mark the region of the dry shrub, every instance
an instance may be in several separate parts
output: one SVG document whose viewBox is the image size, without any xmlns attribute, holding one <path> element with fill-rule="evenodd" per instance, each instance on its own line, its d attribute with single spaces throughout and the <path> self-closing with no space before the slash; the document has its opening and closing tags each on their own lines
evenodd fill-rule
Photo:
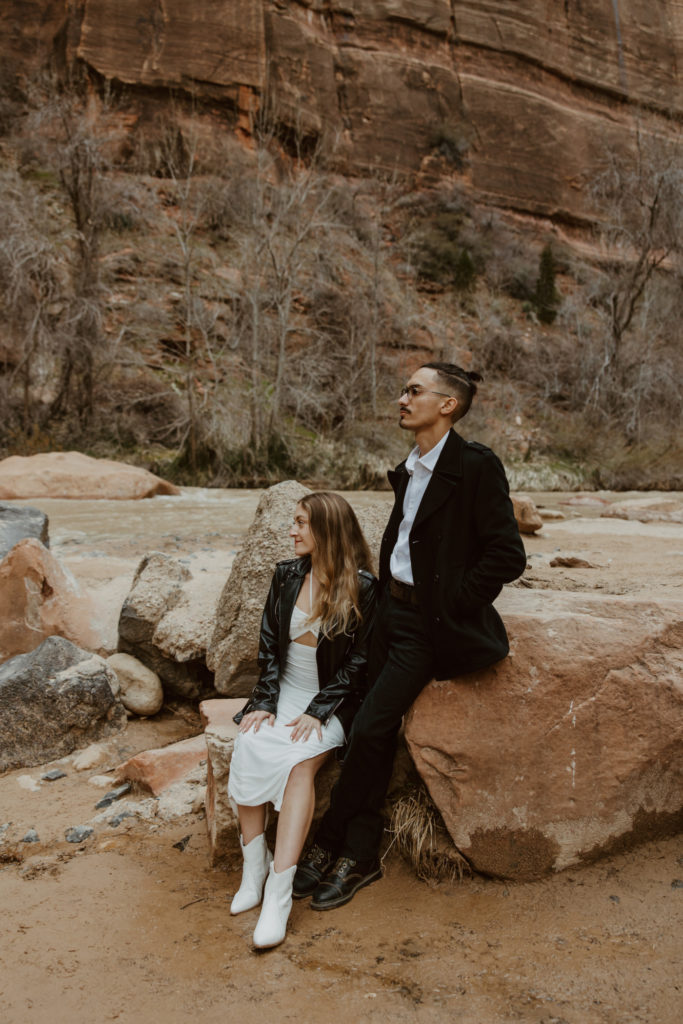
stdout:
<svg viewBox="0 0 683 1024">
<path fill-rule="evenodd" d="M 460 881 L 473 873 L 467 860 L 455 847 L 439 813 L 422 784 L 415 789 L 403 795 L 394 803 L 389 828 L 393 838 L 387 852 L 394 846 L 410 864 L 419 878 L 427 882 Z"/>
</svg>

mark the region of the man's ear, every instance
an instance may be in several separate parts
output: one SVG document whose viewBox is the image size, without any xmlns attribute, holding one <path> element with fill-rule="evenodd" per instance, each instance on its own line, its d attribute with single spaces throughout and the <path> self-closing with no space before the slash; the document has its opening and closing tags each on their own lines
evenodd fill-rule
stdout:
<svg viewBox="0 0 683 1024">
<path fill-rule="evenodd" d="M 442 409 L 446 415 L 448 415 L 453 419 L 459 404 L 458 400 L 454 397 L 450 397 L 446 399 L 442 405 Z"/>
</svg>

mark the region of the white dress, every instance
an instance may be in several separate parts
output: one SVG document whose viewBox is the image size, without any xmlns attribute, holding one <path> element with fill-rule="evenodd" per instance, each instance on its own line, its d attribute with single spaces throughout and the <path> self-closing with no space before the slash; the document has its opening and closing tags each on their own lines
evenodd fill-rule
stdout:
<svg viewBox="0 0 683 1024">
<path fill-rule="evenodd" d="M 307 740 L 291 741 L 292 728 L 286 725 L 304 712 L 319 689 L 315 647 L 296 642 L 295 638 L 309 631 L 317 632 L 318 624 L 310 622 L 307 613 L 294 606 L 290 627 L 290 637 L 285 668 L 279 679 L 279 694 L 275 724 L 262 723 L 257 733 L 251 728 L 247 733 L 239 733 L 235 741 L 228 782 L 228 795 L 232 803 L 247 806 L 257 806 L 270 801 L 279 812 L 290 771 L 296 764 L 342 745 L 345 740 L 343 726 L 334 714 L 322 728 L 322 741 L 314 730 Z"/>
</svg>

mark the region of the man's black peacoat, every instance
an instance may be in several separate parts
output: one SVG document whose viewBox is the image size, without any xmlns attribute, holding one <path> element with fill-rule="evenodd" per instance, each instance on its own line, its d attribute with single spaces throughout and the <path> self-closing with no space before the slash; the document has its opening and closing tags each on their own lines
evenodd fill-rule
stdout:
<svg viewBox="0 0 683 1024">
<path fill-rule="evenodd" d="M 493 603 L 504 585 L 520 576 L 526 565 L 526 557 L 509 495 L 509 489 L 502 463 L 490 449 L 476 442 L 467 442 L 451 429 L 419 507 L 410 535 L 410 553 L 415 589 L 426 631 L 434 645 L 436 678 L 445 679 L 486 667 L 501 659 L 510 651 L 506 631 Z M 389 563 L 403 515 L 403 501 L 409 478 L 404 462 L 388 475 L 395 493 L 395 503 L 380 549 L 380 586 L 383 590 L 390 578 Z"/>
</svg>

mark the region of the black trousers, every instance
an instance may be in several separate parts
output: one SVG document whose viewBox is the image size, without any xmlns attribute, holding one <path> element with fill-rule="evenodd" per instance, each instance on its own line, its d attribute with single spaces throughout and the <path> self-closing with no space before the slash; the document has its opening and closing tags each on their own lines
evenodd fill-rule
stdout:
<svg viewBox="0 0 683 1024">
<path fill-rule="evenodd" d="M 361 861 L 377 858 L 384 828 L 382 809 L 391 777 L 398 733 L 404 715 L 434 673 L 433 646 L 425 634 L 419 609 L 413 605 L 399 601 L 390 595 L 387 587 L 380 601 L 369 654 L 368 674 L 370 689 L 353 722 L 341 774 L 332 791 L 330 807 L 323 817 L 316 834 L 316 842 L 337 855 Z"/>
</svg>

